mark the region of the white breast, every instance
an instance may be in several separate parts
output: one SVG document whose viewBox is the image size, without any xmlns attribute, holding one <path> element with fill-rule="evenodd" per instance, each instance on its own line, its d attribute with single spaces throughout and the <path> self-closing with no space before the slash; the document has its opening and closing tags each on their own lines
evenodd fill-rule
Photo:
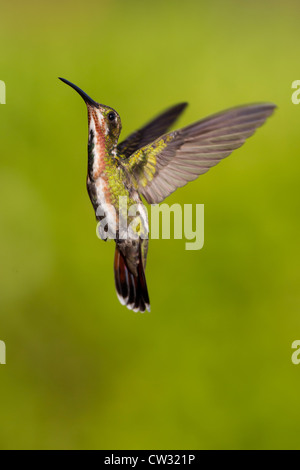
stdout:
<svg viewBox="0 0 300 470">
<path fill-rule="evenodd" d="M 116 210 L 113 205 L 109 203 L 108 196 L 109 192 L 108 191 L 107 183 L 103 178 L 99 177 L 95 182 L 96 193 L 97 201 L 97 207 L 96 214 L 97 218 L 104 217 L 102 221 L 103 227 L 108 223 L 108 228 L 109 238 L 116 238 L 117 222 Z"/>
</svg>

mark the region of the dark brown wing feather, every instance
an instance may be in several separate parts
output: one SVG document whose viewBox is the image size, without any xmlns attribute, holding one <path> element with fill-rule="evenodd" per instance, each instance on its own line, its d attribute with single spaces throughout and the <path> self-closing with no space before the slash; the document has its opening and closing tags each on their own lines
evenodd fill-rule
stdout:
<svg viewBox="0 0 300 470">
<path fill-rule="evenodd" d="M 140 129 L 136 131 L 127 137 L 124 141 L 119 144 L 117 148 L 118 154 L 124 156 L 122 157 L 127 158 L 139 149 L 147 145 L 155 140 L 159 137 L 166 133 L 172 125 L 178 118 L 187 106 L 187 103 L 180 103 L 170 108 L 158 116 L 150 122 Z"/>
</svg>

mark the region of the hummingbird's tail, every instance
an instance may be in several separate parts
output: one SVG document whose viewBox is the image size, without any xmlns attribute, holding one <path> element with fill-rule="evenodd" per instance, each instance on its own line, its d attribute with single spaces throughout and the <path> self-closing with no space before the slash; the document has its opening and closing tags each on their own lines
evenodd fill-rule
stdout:
<svg viewBox="0 0 300 470">
<path fill-rule="evenodd" d="M 142 258 L 141 249 L 139 249 L 139 261 L 137 267 L 137 277 L 129 270 L 126 261 L 117 244 L 116 246 L 114 264 L 115 284 L 118 298 L 121 304 L 136 312 L 143 312 L 147 309 L 150 312 L 150 304 L 147 287 Z"/>
</svg>

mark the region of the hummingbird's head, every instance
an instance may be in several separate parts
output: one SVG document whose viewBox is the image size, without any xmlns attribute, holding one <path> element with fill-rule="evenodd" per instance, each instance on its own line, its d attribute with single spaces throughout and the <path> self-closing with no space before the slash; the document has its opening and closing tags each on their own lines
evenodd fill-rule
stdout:
<svg viewBox="0 0 300 470">
<path fill-rule="evenodd" d="M 88 110 L 89 132 L 91 136 L 91 132 L 94 137 L 98 137 L 101 141 L 105 142 L 105 146 L 107 150 L 111 150 L 116 147 L 122 126 L 120 116 L 114 109 L 96 102 L 88 96 L 85 92 L 75 85 L 67 80 L 59 77 L 62 81 L 74 89 L 82 97 L 86 104 Z"/>
</svg>

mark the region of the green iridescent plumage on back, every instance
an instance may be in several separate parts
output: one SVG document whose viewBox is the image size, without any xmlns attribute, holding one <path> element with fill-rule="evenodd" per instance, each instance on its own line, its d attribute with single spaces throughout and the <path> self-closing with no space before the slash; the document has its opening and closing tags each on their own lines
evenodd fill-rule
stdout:
<svg viewBox="0 0 300 470">
<path fill-rule="evenodd" d="M 141 186 L 145 187 L 148 183 L 152 181 L 155 174 L 157 170 L 157 165 L 156 156 L 164 150 L 172 139 L 172 134 L 169 134 L 162 137 L 151 144 L 144 147 L 136 152 L 123 164 L 126 168 L 131 174 L 136 183 L 136 187 Z"/>
<path fill-rule="evenodd" d="M 107 180 L 108 185 L 110 192 L 110 196 L 112 204 L 118 209 L 119 207 L 119 197 L 128 197 L 128 204 L 130 205 L 134 203 L 134 200 L 130 196 L 128 188 L 124 183 L 128 178 L 125 169 L 120 166 L 117 166 L 111 157 L 105 157 L 105 169 L 104 173 Z"/>
</svg>

